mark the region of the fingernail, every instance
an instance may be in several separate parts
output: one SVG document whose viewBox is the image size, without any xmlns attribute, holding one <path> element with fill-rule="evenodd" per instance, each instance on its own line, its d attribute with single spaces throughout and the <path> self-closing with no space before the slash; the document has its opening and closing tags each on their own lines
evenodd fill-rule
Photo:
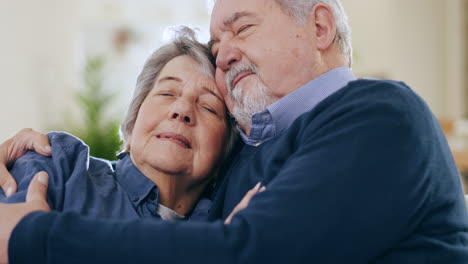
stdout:
<svg viewBox="0 0 468 264">
<path fill-rule="evenodd" d="M 13 186 L 12 188 L 11 186 L 7 188 L 6 195 L 8 197 L 12 195 L 13 193 Z"/>
<path fill-rule="evenodd" d="M 254 189 L 257 190 L 260 188 L 261 182 L 259 182 L 255 185 Z"/>
<path fill-rule="evenodd" d="M 39 174 L 37 180 L 41 183 L 45 185 L 47 185 L 47 177 L 45 172 L 39 172 Z"/>
<path fill-rule="evenodd" d="M 258 192 L 262 192 L 266 190 L 266 187 L 264 186 L 262 186 L 259 190 Z"/>
<path fill-rule="evenodd" d="M 43 149 L 45 152 L 49 152 L 49 154 L 52 150 L 50 146 L 44 146 Z"/>
</svg>

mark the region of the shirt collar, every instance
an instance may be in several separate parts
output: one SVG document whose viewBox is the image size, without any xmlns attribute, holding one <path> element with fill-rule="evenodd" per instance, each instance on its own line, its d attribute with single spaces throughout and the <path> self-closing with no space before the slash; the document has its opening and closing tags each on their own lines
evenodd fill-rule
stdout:
<svg viewBox="0 0 468 264">
<path fill-rule="evenodd" d="M 311 110 L 322 101 L 329 96 L 345 86 L 351 81 L 356 79 L 350 68 L 346 67 L 340 67 L 323 74 L 270 105 L 263 111 L 253 115 L 252 120 L 250 135 L 248 136 L 239 128 L 241 136 L 246 144 L 250 145 L 257 146 L 264 142 L 269 140 L 285 131 L 299 116 Z"/>
<path fill-rule="evenodd" d="M 117 180 L 128 195 L 131 201 L 136 208 L 139 204 L 145 197 L 151 193 L 156 186 L 153 182 L 140 172 L 136 166 L 133 163 L 128 153 L 125 155 L 120 155 L 121 159 L 117 162 L 116 169 L 116 178 Z M 157 187 L 156 190 L 157 194 Z"/>
<path fill-rule="evenodd" d="M 135 208 L 139 206 L 142 201 L 144 201 L 147 196 L 152 195 L 158 196 L 159 192 L 157 186 L 143 174 L 138 169 L 133 163 L 128 153 L 122 153 L 117 156 L 121 159 L 117 162 L 115 171 L 117 180 L 127 194 Z M 211 201 L 208 199 L 202 199 L 197 202 L 189 218 L 192 219 L 207 219 L 208 212 L 211 207 Z M 158 215 L 161 211 L 161 209 L 157 209 Z M 162 205 L 159 203 L 158 208 Z M 156 201 L 160 199 L 155 199 Z M 172 209 L 166 208 L 168 210 Z"/>
</svg>

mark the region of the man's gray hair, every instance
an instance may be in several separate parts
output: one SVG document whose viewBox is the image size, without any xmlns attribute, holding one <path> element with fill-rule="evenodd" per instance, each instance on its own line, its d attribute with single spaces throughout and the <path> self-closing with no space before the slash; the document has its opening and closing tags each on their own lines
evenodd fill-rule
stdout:
<svg viewBox="0 0 468 264">
<path fill-rule="evenodd" d="M 187 55 L 196 61 L 209 75 L 214 77 L 215 69 L 215 60 L 207 45 L 200 43 L 196 39 L 194 30 L 187 27 L 180 27 L 176 32 L 176 36 L 172 42 L 163 46 L 155 51 L 146 61 L 140 74 L 137 79 L 136 87 L 134 91 L 133 96 L 120 130 L 124 144 L 121 152 L 126 152 L 130 151 L 129 144 L 126 140 L 133 130 L 138 114 L 139 110 L 143 102 L 154 86 L 155 82 L 165 65 L 173 59 L 180 56 Z M 237 135 L 236 134 L 235 125 L 226 112 L 227 138 L 224 150 L 223 160 L 230 153 L 234 146 Z"/>
<path fill-rule="evenodd" d="M 348 23 L 348 18 L 345 12 L 340 0 L 275 0 L 289 15 L 295 18 L 298 22 L 302 23 L 306 23 L 307 19 L 315 5 L 322 3 L 327 4 L 331 9 L 335 18 L 336 29 L 337 31 L 334 40 L 347 60 L 347 64 L 351 67 L 352 63 L 352 52 L 351 35 L 351 31 L 350 27 Z"/>
</svg>

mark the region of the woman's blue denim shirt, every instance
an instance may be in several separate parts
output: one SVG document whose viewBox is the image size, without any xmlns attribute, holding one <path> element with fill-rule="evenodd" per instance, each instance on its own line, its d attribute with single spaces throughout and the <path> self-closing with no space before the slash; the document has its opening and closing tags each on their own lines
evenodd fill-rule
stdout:
<svg viewBox="0 0 468 264">
<path fill-rule="evenodd" d="M 131 160 L 129 154 L 121 155 L 118 161 L 114 162 L 89 156 L 89 147 L 81 140 L 69 134 L 62 132 L 52 132 L 48 134 L 52 149 L 52 157 L 46 157 L 30 151 L 16 161 L 10 171 L 18 183 L 18 192 L 7 198 L 0 188 L 0 202 L 7 203 L 25 202 L 28 186 L 35 174 L 40 171 L 46 171 L 49 175 L 49 183 L 47 196 L 48 202 L 52 210 L 67 212 L 75 212 L 84 215 L 102 218 L 136 219 L 141 218 L 149 218 L 160 219 L 156 212 L 158 206 L 159 194 L 157 186 L 137 169 Z M 189 218 L 191 220 L 206 220 L 211 203 L 209 199 L 201 199 L 196 205 Z"/>
</svg>

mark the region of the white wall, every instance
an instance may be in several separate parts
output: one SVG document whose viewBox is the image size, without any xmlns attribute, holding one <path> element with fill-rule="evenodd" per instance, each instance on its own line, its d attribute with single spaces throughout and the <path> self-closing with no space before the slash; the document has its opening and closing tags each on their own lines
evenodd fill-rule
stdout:
<svg viewBox="0 0 468 264">
<path fill-rule="evenodd" d="M 33 90 L 34 82 L 33 78 L 34 70 L 31 64 L 35 55 L 30 46 L 33 42 L 32 29 L 34 22 L 32 15 L 33 11 L 28 9 L 26 3 L 19 1 L 0 1 L 0 31 L 2 35 L 0 43 L 0 71 L 1 75 L 0 82 L 0 121 L 2 124 L 1 135 L 10 134 L 20 126 L 39 126 L 41 122 L 39 115 L 35 110 L 38 106 L 38 102 L 34 99 L 37 95 L 38 90 Z M 5 125 L 8 123 L 12 125 Z"/>
<path fill-rule="evenodd" d="M 70 1 L 49 0 L 33 1 L 21 0 L 17 1 L 0 1 L 0 30 L 1 34 L 0 59 L 0 70 L 1 74 L 0 83 L 0 121 L 2 125 L 0 132 L 0 141 L 4 139 L 23 127 L 33 127 L 39 129 L 45 129 L 48 125 L 65 118 L 62 109 L 68 104 L 70 91 L 77 81 L 76 73 L 77 69 L 73 59 L 75 40 L 73 33 L 76 27 L 76 16 L 74 2 Z"/>
<path fill-rule="evenodd" d="M 412 87 L 415 91 L 425 99 L 437 116 L 448 118 L 457 118 L 461 117 L 463 110 L 462 90 L 463 86 L 463 65 L 462 54 L 464 50 L 461 39 L 462 29 L 460 25 L 461 15 L 461 0 L 381 0 L 377 1 L 363 0 L 343 0 L 348 12 L 353 32 L 353 43 L 355 51 L 355 60 L 354 71 L 361 76 L 382 76 L 393 79 L 402 80 Z"/>
</svg>

